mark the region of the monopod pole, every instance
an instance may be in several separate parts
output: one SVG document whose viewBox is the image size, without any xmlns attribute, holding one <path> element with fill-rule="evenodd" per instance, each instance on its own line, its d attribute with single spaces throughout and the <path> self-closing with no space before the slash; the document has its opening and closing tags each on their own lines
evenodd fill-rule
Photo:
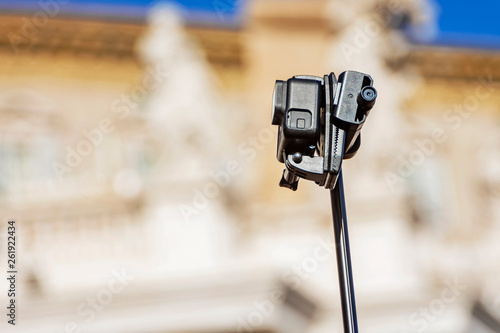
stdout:
<svg viewBox="0 0 500 333">
<path fill-rule="evenodd" d="M 335 241 L 339 283 L 344 331 L 346 333 L 358 333 L 358 329 L 354 289 L 350 253 L 345 202 L 342 171 L 340 171 L 335 187 L 330 191 L 333 220 L 334 234 Z"/>
</svg>

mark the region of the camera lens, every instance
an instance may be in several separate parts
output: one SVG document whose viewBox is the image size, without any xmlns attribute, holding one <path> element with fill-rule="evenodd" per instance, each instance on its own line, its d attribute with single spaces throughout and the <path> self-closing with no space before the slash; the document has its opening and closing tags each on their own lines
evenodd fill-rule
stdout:
<svg viewBox="0 0 500 333">
<path fill-rule="evenodd" d="M 275 84 L 273 96 L 273 100 L 272 107 L 273 107 L 272 114 L 272 125 L 281 125 L 283 120 L 285 103 L 284 98 L 284 81 L 277 80 Z"/>
</svg>

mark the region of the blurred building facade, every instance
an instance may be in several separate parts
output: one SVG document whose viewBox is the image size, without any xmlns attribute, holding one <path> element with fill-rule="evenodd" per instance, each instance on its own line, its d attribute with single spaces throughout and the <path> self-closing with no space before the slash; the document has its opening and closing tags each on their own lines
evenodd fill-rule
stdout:
<svg viewBox="0 0 500 333">
<path fill-rule="evenodd" d="M 499 258 L 500 215 L 500 152 L 498 126 L 500 55 L 496 51 L 411 45 L 401 32 L 406 26 L 428 20 L 423 7 L 399 2 L 363 1 L 249 1 L 243 23 L 238 27 L 185 25 L 172 7 L 156 7 L 145 24 L 52 17 L 43 25 L 33 16 L 3 15 L 1 20 L 0 61 L 0 145 L 2 216 L 19 221 L 19 331 L 24 332 L 341 332 L 341 318 L 333 251 L 331 222 L 327 192 L 304 182 L 298 192 L 290 193 L 276 186 L 282 171 L 275 158 L 275 130 L 270 125 L 271 97 L 274 81 L 298 74 L 322 75 L 352 68 L 373 75 L 380 97 L 363 135 L 363 146 L 356 159 L 345 163 L 346 190 L 360 326 L 366 332 L 492 332 L 490 316 L 500 318 Z M 218 15 L 224 21 L 224 9 Z"/>
</svg>

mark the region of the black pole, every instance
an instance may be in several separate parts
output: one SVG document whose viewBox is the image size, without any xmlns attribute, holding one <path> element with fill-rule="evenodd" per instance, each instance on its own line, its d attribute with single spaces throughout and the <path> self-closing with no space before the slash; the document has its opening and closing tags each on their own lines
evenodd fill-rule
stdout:
<svg viewBox="0 0 500 333">
<path fill-rule="evenodd" d="M 330 191 L 333 220 L 334 234 L 336 249 L 339 283 L 342 310 L 344 333 L 358 333 L 358 329 L 354 289 L 349 244 L 346 212 L 344 195 L 342 171 L 340 171 L 337 181 L 336 186 Z"/>
</svg>

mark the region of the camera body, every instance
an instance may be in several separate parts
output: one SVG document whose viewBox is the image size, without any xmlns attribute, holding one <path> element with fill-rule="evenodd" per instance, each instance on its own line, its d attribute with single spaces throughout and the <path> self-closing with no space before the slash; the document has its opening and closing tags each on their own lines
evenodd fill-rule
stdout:
<svg viewBox="0 0 500 333">
<path fill-rule="evenodd" d="M 375 102 L 377 95 L 372 79 L 369 75 L 354 71 L 344 71 L 337 80 L 334 73 L 322 77 L 312 76 L 295 76 L 285 81 L 276 81 L 274 91 L 272 124 L 279 126 L 278 134 L 277 155 L 278 161 L 284 163 L 286 167 L 279 185 L 296 191 L 299 178 L 311 180 L 328 189 L 333 189 L 342 165 L 342 160 L 354 157 L 361 144 L 360 131 L 367 117 Z"/>
</svg>

